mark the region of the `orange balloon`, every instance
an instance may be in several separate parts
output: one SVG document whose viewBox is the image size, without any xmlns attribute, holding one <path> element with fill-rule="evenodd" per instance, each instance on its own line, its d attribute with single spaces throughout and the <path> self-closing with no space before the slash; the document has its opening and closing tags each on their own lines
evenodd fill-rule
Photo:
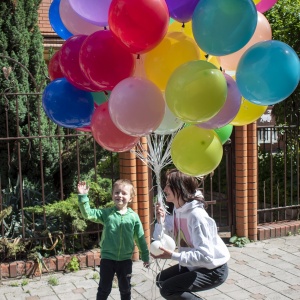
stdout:
<svg viewBox="0 0 300 300">
<path fill-rule="evenodd" d="M 218 59 L 222 68 L 222 69 L 229 70 L 236 70 L 238 64 L 241 57 L 247 49 L 248 49 L 253 45 L 257 43 L 262 41 L 271 40 L 272 38 L 272 32 L 271 27 L 268 21 L 265 16 L 261 13 L 257 11 L 257 26 L 255 31 L 251 39 L 250 40 L 243 48 L 238 51 L 228 55 L 218 57 Z"/>
</svg>

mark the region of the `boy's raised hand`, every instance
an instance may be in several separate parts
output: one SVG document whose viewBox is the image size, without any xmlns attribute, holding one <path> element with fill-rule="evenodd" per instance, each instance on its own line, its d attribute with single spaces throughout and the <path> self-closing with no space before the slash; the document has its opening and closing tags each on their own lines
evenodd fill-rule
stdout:
<svg viewBox="0 0 300 300">
<path fill-rule="evenodd" d="M 86 185 L 86 182 L 79 182 L 77 186 L 78 192 L 80 194 L 88 194 L 89 190 L 89 186 Z"/>
</svg>

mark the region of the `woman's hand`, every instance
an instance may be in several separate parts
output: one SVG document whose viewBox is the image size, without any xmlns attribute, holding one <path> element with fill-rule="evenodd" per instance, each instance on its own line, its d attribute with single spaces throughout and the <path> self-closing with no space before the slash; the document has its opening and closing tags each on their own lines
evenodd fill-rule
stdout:
<svg viewBox="0 0 300 300">
<path fill-rule="evenodd" d="M 159 247 L 160 250 L 164 252 L 163 253 L 159 255 L 155 255 L 151 254 L 152 257 L 156 259 L 171 259 L 172 255 L 172 251 L 166 249 L 162 247 Z"/>
<path fill-rule="evenodd" d="M 156 204 L 156 218 L 159 224 L 160 223 L 164 223 L 165 217 L 165 210 L 160 204 Z"/>
</svg>

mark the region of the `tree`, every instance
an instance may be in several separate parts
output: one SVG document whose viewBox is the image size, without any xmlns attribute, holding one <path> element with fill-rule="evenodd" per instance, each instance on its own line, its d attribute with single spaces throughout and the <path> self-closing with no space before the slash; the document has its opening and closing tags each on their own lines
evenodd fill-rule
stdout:
<svg viewBox="0 0 300 300">
<path fill-rule="evenodd" d="M 0 137 L 21 137 L 50 135 L 55 133 L 57 126 L 51 125 L 43 112 L 41 104 L 41 96 L 36 94 L 43 91 L 47 80 L 47 67 L 44 58 L 43 39 L 38 26 L 38 10 L 41 0 L 5 0 L 0 2 L 0 67 L 3 72 L 0 77 Z M 23 178 L 30 185 L 34 184 L 40 186 L 40 174 L 43 169 L 46 185 L 51 186 L 53 170 L 57 162 L 55 155 L 58 147 L 56 140 L 40 139 L 8 139 L 0 141 L 1 187 L 8 187 L 9 183 L 13 186 L 17 185 L 19 172 L 18 158 L 19 152 L 23 161 L 21 167 Z"/>
</svg>

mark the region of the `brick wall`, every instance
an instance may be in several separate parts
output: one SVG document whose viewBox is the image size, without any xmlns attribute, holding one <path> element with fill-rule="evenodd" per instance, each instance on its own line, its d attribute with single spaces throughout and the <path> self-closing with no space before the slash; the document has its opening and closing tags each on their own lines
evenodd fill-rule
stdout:
<svg viewBox="0 0 300 300">
<path fill-rule="evenodd" d="M 49 8 L 52 2 L 52 0 L 42 0 L 41 4 L 40 4 L 38 12 L 39 14 L 39 19 L 38 23 L 41 31 L 43 35 L 45 34 L 47 35 L 52 34 L 50 35 L 55 34 L 50 24 L 48 13 L 49 13 Z"/>
</svg>

